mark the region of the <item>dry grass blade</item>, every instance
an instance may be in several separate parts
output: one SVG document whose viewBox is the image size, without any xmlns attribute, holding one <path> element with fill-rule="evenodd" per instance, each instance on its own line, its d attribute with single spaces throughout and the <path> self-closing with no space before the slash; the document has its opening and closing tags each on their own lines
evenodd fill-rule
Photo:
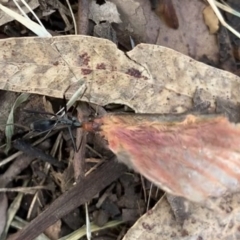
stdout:
<svg viewBox="0 0 240 240">
<path fill-rule="evenodd" d="M 16 216 L 15 216 L 14 220 L 11 223 L 11 227 L 12 227 L 19 230 L 25 227 L 28 223 L 28 222 L 23 220 L 20 218 Z M 40 234 L 37 238 L 36 236 L 35 240 L 50 240 L 47 236 L 42 233 L 43 234 Z"/>
<path fill-rule="evenodd" d="M 84 85 L 81 85 L 79 89 L 75 92 L 69 100 L 66 105 L 66 109 L 68 111 L 74 104 L 79 98 L 82 94 L 83 95 L 86 90 L 87 89 L 86 84 L 82 84 Z M 61 113 L 62 113 L 63 116 L 65 114 L 64 110 L 66 110 L 63 108 L 56 113 L 57 115 Z"/>
<path fill-rule="evenodd" d="M 19 193 L 11 204 L 8 210 L 8 212 L 7 223 L 6 223 L 4 231 L 2 235 L 1 236 L 0 240 L 4 240 L 7 235 L 8 231 L 9 228 L 11 223 L 15 216 L 21 204 L 22 199 L 24 195 L 23 193 Z M 30 180 L 25 180 L 23 184 L 23 187 L 27 186 L 27 185 L 29 181 Z"/>
<path fill-rule="evenodd" d="M 27 219 L 30 219 L 31 217 L 32 210 L 34 209 L 35 204 L 39 197 L 39 191 L 37 191 L 34 196 L 30 205 L 27 216 Z M 58 135 L 54 145 L 51 151 L 51 156 L 55 157 L 60 140 L 62 137 L 62 133 L 61 131 Z M 51 165 L 49 163 L 45 163 L 45 165 L 43 171 L 45 175 L 45 178 L 42 179 L 40 183 L 40 185 L 43 185 L 45 183 L 46 179 L 49 174 L 49 172 Z"/>
<path fill-rule="evenodd" d="M 60 240 L 77 240 L 86 235 L 86 228 L 84 227 L 82 228 L 81 228 L 70 234 L 64 237 L 59 239 Z M 92 232 L 96 232 L 104 229 L 115 227 L 119 225 L 125 223 L 122 221 L 111 221 L 104 225 L 105 226 L 100 227 L 94 224 L 91 224 L 91 228 Z"/>
<path fill-rule="evenodd" d="M 6 139 L 7 141 L 5 151 L 7 154 L 8 152 L 11 147 L 11 141 L 14 131 L 14 113 L 17 107 L 18 107 L 29 98 L 30 94 L 28 93 L 22 93 L 16 100 L 10 112 L 8 117 L 7 124 L 5 131 Z"/>
<path fill-rule="evenodd" d="M 25 26 L 33 32 L 40 37 L 51 37 L 51 35 L 45 28 L 34 22 L 28 18 L 26 18 L 23 16 L 6 7 L 1 4 L 0 5 L 0 9 L 4 12 L 12 17 L 19 22 Z"/>
<path fill-rule="evenodd" d="M 85 203 L 85 208 L 86 222 L 86 235 L 88 240 L 91 240 L 91 226 L 89 216 L 88 207 L 88 203 Z"/>
<path fill-rule="evenodd" d="M 73 95 L 67 103 L 67 110 L 69 110 L 73 105 L 86 90 L 87 89 L 86 84 L 83 84 Z"/>
<path fill-rule="evenodd" d="M 222 15 L 217 7 L 216 2 L 217 1 L 212 0 L 208 0 L 208 2 L 217 16 L 222 25 L 225 27 L 235 35 L 239 38 L 240 38 L 240 33 L 238 32 L 233 28 L 229 25 L 227 24 Z"/>
<path fill-rule="evenodd" d="M 77 26 L 74 14 L 72 10 L 72 8 L 70 4 L 69 0 L 66 0 L 66 2 L 67 4 L 73 20 L 75 34 L 77 34 Z"/>
<path fill-rule="evenodd" d="M 35 13 L 31 8 L 26 2 L 25 0 L 21 0 L 22 2 L 29 10 L 33 15 L 41 27 L 46 30 L 44 26 L 43 25 L 40 20 Z M 21 7 L 16 0 L 13 0 L 15 4 L 23 15 L 24 16 L 31 21 L 31 20 L 27 15 L 22 9 Z"/>
<path fill-rule="evenodd" d="M 33 194 L 37 191 L 35 190 L 40 190 L 44 189 L 49 190 L 50 188 L 46 186 L 36 186 L 34 187 L 23 187 L 7 188 L 0 188 L 0 192 L 18 192 L 30 194 Z"/>
<path fill-rule="evenodd" d="M 217 6 L 223 10 L 232 14 L 238 17 L 240 17 L 240 13 L 232 8 L 224 2 L 224 4 L 220 3 L 216 1 L 215 4 L 216 2 L 216 6 Z"/>
</svg>

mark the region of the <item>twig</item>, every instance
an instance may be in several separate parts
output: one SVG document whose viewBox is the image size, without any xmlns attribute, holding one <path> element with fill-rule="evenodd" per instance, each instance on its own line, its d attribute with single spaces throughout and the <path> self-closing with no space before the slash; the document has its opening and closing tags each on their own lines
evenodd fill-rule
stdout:
<svg viewBox="0 0 240 240">
<path fill-rule="evenodd" d="M 121 176 L 127 169 L 127 167 L 121 164 L 117 163 L 116 159 L 111 159 L 113 160 L 108 161 L 96 171 L 85 178 L 83 181 L 79 182 L 68 191 L 61 196 L 47 209 L 31 222 L 23 229 L 17 233 L 12 236 L 9 240 L 32 240 L 41 233 L 48 227 L 55 223 L 56 221 L 64 216 L 79 206 L 89 201 L 99 192 L 103 189 Z"/>
<path fill-rule="evenodd" d="M 89 10 L 89 5 L 90 1 L 88 0 L 79 0 L 78 3 L 78 34 L 85 35 L 89 34 L 88 33 L 89 19 L 88 20 Z"/>
</svg>

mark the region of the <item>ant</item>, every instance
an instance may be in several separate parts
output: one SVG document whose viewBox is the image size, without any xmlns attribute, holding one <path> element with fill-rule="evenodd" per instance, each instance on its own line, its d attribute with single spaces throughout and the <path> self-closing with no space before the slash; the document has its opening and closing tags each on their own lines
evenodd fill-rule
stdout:
<svg viewBox="0 0 240 240">
<path fill-rule="evenodd" d="M 31 113 L 43 114 L 50 115 L 53 117 L 49 119 L 41 119 L 34 122 L 30 125 L 30 129 L 34 132 L 42 133 L 46 132 L 50 133 L 56 127 L 60 126 L 68 128 L 70 136 L 74 146 L 74 150 L 77 151 L 77 148 L 71 130 L 74 128 L 78 128 L 82 126 L 82 125 L 78 120 L 76 117 L 70 117 L 67 113 L 70 108 L 76 101 L 80 95 L 80 94 L 84 94 L 87 88 L 86 89 L 85 85 L 83 86 L 77 90 L 68 102 L 66 102 L 65 94 L 67 90 L 64 93 L 63 99 L 64 103 L 64 108 L 63 108 L 56 114 L 46 112 L 42 112 L 31 110 L 29 110 L 25 109 L 24 111 Z"/>
</svg>

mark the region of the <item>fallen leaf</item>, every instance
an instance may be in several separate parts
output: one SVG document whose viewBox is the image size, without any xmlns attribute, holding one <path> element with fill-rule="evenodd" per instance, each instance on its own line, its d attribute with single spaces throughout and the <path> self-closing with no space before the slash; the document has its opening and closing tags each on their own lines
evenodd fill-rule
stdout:
<svg viewBox="0 0 240 240">
<path fill-rule="evenodd" d="M 240 210 L 239 205 L 239 193 L 219 200 L 218 203 L 218 209 L 222 209 L 217 213 L 207 208 L 203 207 L 198 204 L 192 204 L 191 209 L 191 215 L 184 221 L 183 225 L 176 221 L 170 206 L 165 197 L 158 202 L 153 209 L 149 211 L 137 221 L 133 227 L 128 231 L 123 240 L 133 240 L 142 239 L 155 240 L 159 239 L 164 240 L 182 240 L 203 239 L 207 240 L 218 239 L 223 239 L 234 240 L 240 238 L 239 227 L 240 222 L 239 219 Z"/>
<path fill-rule="evenodd" d="M 240 102 L 238 90 L 240 86 L 239 77 L 228 72 L 217 69 L 196 61 L 178 52 L 164 47 L 145 44 L 140 44 L 131 51 L 126 53 L 118 50 L 116 45 L 107 40 L 84 36 L 64 36 L 49 38 L 27 38 L 0 40 L 1 53 L 0 57 L 2 73 L 0 77 L 0 89 L 21 92 L 33 93 L 62 98 L 65 90 L 70 86 L 66 95 L 68 99 L 85 82 L 88 90 L 82 99 L 102 106 L 111 103 L 125 104 L 139 113 L 181 113 L 193 108 L 193 96 L 198 92 L 198 97 L 209 103 L 209 110 L 214 111 L 216 107 L 215 98 L 229 99 L 236 104 Z"/>
<path fill-rule="evenodd" d="M 122 30 L 118 34 L 118 41 L 124 45 L 129 45 L 129 34 L 133 38 L 136 43 L 150 43 L 171 48 L 200 61 L 204 55 L 208 59 L 218 64 L 218 54 L 219 50 L 216 41 L 216 36 L 208 34 L 210 33 L 204 22 L 202 12 L 206 5 L 203 1 L 192 1 L 186 0 L 176 1 L 172 1 L 175 10 L 178 17 L 179 27 L 177 30 L 169 28 L 152 10 L 150 5 L 150 1 L 142 0 L 112 0 L 116 5 L 120 13 L 123 24 L 119 24 L 118 31 Z"/>
<path fill-rule="evenodd" d="M 97 24 L 98 24 L 103 21 L 106 21 L 111 23 L 113 22 L 117 23 L 121 23 L 120 14 L 119 14 L 115 4 L 109 1 L 105 1 L 105 3 L 101 5 L 96 3 L 96 1 L 92 1 L 90 7 L 89 11 L 90 11 L 89 19 L 91 19 Z"/>
<path fill-rule="evenodd" d="M 240 144 L 240 129 L 238 125 L 229 122 L 227 118 L 222 116 L 200 116 L 188 115 L 166 116 L 134 114 L 110 114 L 95 119 L 91 122 L 88 121 L 82 125 L 86 130 L 99 131 L 102 136 L 107 140 L 109 147 L 116 155 L 119 160 L 145 177 L 159 187 L 168 193 L 186 198 L 191 201 L 205 203 L 210 198 L 215 197 L 219 197 L 239 191 L 240 187 L 240 155 L 237 149 Z"/>
</svg>

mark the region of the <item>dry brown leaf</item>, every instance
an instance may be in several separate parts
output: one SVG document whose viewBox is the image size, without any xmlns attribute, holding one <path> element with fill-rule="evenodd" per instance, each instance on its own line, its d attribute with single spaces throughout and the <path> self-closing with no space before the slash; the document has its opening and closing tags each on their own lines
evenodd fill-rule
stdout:
<svg viewBox="0 0 240 240">
<path fill-rule="evenodd" d="M 208 29 L 204 22 L 202 12 L 206 6 L 203 1 L 194 1 L 184 0 L 172 1 L 178 17 L 179 22 L 179 26 L 178 30 L 171 29 L 151 10 L 150 1 L 142 0 L 112 0 L 116 5 L 120 13 L 123 24 L 121 25 L 122 33 L 118 35 L 119 42 L 125 41 L 127 43 L 129 39 L 128 35 L 123 35 L 127 30 L 136 42 L 142 42 L 151 43 L 171 48 L 182 53 L 192 57 L 198 60 L 205 56 L 216 63 L 218 60 L 218 47 L 216 43 L 216 36 L 210 35 Z M 124 36 L 125 38 L 120 41 L 120 39 Z"/>
<path fill-rule="evenodd" d="M 210 33 L 212 34 L 216 33 L 219 29 L 219 21 L 217 17 L 212 9 L 212 7 L 211 6 L 207 6 L 204 10 L 203 12 L 204 20 L 206 24 L 209 28 Z"/>
<path fill-rule="evenodd" d="M 103 21 L 106 21 L 111 23 L 113 22 L 117 23 L 121 23 L 122 22 L 120 18 L 120 16 L 118 12 L 115 4 L 106 0 L 105 4 L 100 5 L 98 4 L 94 1 L 92 1 L 89 11 L 90 11 L 90 15 L 89 18 L 93 20 L 96 24 L 98 24 Z"/>
<path fill-rule="evenodd" d="M 107 40 L 84 36 L 64 36 L 49 38 L 29 38 L 0 40 L 0 64 L 2 71 L 0 78 L 0 89 L 21 92 L 36 93 L 61 98 L 67 87 L 71 86 L 67 93 L 68 98 L 85 82 L 88 88 L 83 100 L 92 102 L 102 106 L 111 103 L 126 104 L 139 113 L 181 113 L 193 108 L 193 98 L 197 94 L 199 99 L 210 102 L 210 109 L 215 110 L 216 106 L 215 101 L 216 97 L 224 99 L 229 99 L 236 104 L 240 101 L 238 91 L 240 83 L 239 77 L 228 72 L 217 69 L 196 61 L 176 51 L 160 46 L 141 44 L 126 54 L 116 48 L 115 44 Z"/>
<path fill-rule="evenodd" d="M 192 213 L 187 221 L 185 221 L 183 225 L 179 224 L 174 217 L 171 209 L 165 197 L 160 200 L 153 209 L 148 212 L 136 222 L 134 226 L 130 229 L 123 239 L 124 240 L 146 239 L 151 240 L 186 240 L 199 239 L 210 240 L 214 239 L 229 240 L 233 240 L 240 239 L 239 227 L 240 223 L 239 193 L 222 199 L 218 201 L 219 210 L 218 214 L 213 211 L 203 207 L 197 204 L 193 204 L 191 209 Z"/>
<path fill-rule="evenodd" d="M 36 93 L 61 98 L 66 88 L 71 85 L 67 96 L 72 95 L 81 84 L 85 83 L 88 87 L 84 100 L 103 105 L 110 103 L 121 103 L 130 106 L 138 113 L 180 113 L 193 108 L 193 99 L 197 96 L 204 101 L 208 101 L 212 110 L 216 109 L 215 98 L 230 99 L 236 105 L 239 101 L 239 77 L 232 74 L 206 65 L 173 50 L 160 46 L 141 44 L 126 54 L 117 49 L 116 45 L 107 40 L 84 36 L 64 36 L 51 38 L 27 38 L 0 40 L 1 51 L 0 58 L 2 73 L 0 77 L 0 88 L 6 90 Z M 226 200 L 231 203 L 224 208 L 228 210 L 230 205 L 234 211 L 229 211 L 234 215 L 228 216 L 205 211 L 196 205 L 196 212 L 195 219 L 202 213 L 201 224 L 199 228 L 190 228 L 192 222 L 184 225 L 189 234 L 198 235 L 204 225 L 208 231 L 209 225 L 215 227 L 211 234 L 216 234 L 223 230 L 220 226 L 232 226 L 230 220 L 235 221 L 230 234 L 234 235 L 237 224 L 238 202 L 234 200 L 238 195 Z M 168 230 L 175 231 L 176 236 L 183 233 L 183 229 L 179 227 L 168 228 L 177 225 L 168 215 L 170 210 L 166 206 L 161 208 L 166 209 L 159 218 L 152 223 L 144 220 L 141 226 L 155 237 L 165 233 L 169 240 Z M 213 216 L 210 222 L 205 223 L 206 215 Z M 153 233 L 152 229 L 158 229 L 158 233 Z M 160 229 L 161 225 L 169 230 Z M 135 232 L 136 240 L 138 235 Z M 205 234 L 210 234 L 207 230 Z"/>
</svg>

